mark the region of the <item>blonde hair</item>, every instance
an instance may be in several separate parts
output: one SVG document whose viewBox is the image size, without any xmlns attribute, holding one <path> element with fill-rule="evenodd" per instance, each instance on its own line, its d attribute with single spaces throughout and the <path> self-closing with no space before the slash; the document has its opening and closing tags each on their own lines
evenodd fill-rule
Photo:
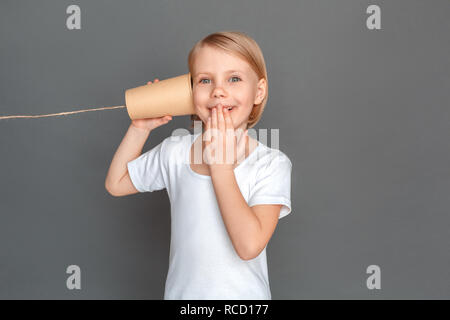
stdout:
<svg viewBox="0 0 450 320">
<path fill-rule="evenodd" d="M 249 36 L 242 32 L 236 31 L 224 31 L 211 34 L 196 43 L 189 53 L 188 58 L 189 73 L 193 74 L 193 66 L 196 54 L 199 49 L 207 45 L 216 48 L 224 50 L 239 57 L 246 61 L 257 75 L 259 80 L 263 77 L 266 81 L 266 95 L 260 104 L 254 105 L 247 124 L 247 129 L 253 127 L 260 119 L 264 110 L 268 97 L 268 83 L 266 66 L 262 52 L 256 41 Z M 194 121 L 201 121 L 201 119 L 195 114 L 191 116 L 191 128 L 194 128 Z M 191 87 L 192 85 L 192 78 L 191 80 Z"/>
</svg>

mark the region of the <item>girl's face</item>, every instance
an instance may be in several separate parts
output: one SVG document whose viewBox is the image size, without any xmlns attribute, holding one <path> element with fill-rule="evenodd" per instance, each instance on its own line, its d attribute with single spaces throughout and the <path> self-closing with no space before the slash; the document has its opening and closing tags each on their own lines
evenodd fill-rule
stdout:
<svg viewBox="0 0 450 320">
<path fill-rule="evenodd" d="M 239 128 L 245 131 L 249 116 L 252 111 L 254 104 L 260 104 L 264 98 L 266 93 L 266 83 L 264 77 L 258 81 L 257 74 L 253 71 L 248 63 L 244 60 L 219 49 L 208 46 L 205 46 L 197 52 L 194 63 L 192 79 L 193 81 L 193 97 L 196 113 L 206 126 L 207 118 L 212 115 L 212 107 L 233 107 L 229 114 L 231 117 L 235 130 Z"/>
</svg>

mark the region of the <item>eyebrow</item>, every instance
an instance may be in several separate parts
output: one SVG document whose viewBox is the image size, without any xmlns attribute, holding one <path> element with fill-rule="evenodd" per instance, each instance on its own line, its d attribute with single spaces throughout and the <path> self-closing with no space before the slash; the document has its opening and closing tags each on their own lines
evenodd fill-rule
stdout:
<svg viewBox="0 0 450 320">
<path fill-rule="evenodd" d="M 237 70 L 227 70 L 229 71 L 225 71 L 225 73 L 244 73 L 243 71 Z M 195 74 L 194 77 L 196 77 L 201 74 L 206 74 L 211 75 L 211 73 L 207 72 L 199 72 Z"/>
</svg>

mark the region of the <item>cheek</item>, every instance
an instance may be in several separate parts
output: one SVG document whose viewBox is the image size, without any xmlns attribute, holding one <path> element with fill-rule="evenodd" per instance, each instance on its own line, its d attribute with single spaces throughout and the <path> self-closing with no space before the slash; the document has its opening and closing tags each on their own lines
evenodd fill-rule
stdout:
<svg viewBox="0 0 450 320">
<path fill-rule="evenodd" d="M 247 86 L 241 85 L 243 86 L 235 86 L 237 87 L 231 89 L 230 92 L 235 99 L 238 100 L 243 103 L 247 103 L 247 102 L 252 100 L 252 95 L 253 93 L 251 89 Z"/>
<path fill-rule="evenodd" d="M 250 104 L 251 106 L 251 101 L 250 97 L 246 94 L 245 93 L 242 93 L 234 95 L 234 99 L 233 100 L 236 104 L 242 108 L 247 108 Z"/>
<path fill-rule="evenodd" d="M 201 105 L 205 103 L 207 101 L 208 97 L 208 93 L 206 91 L 202 89 L 194 88 L 193 93 L 193 100 L 195 105 Z"/>
<path fill-rule="evenodd" d="M 194 107 L 197 112 L 197 114 L 199 110 L 203 104 L 202 103 L 201 99 L 199 99 L 199 97 L 194 95 L 193 98 Z"/>
</svg>

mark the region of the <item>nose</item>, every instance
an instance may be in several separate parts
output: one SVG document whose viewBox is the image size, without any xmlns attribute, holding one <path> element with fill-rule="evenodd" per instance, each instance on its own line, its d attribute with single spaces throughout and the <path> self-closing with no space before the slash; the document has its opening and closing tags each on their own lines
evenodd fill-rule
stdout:
<svg viewBox="0 0 450 320">
<path fill-rule="evenodd" d="M 215 98 L 225 97 L 227 94 L 224 89 L 220 86 L 216 86 L 213 90 L 212 93 L 212 97 Z"/>
</svg>

